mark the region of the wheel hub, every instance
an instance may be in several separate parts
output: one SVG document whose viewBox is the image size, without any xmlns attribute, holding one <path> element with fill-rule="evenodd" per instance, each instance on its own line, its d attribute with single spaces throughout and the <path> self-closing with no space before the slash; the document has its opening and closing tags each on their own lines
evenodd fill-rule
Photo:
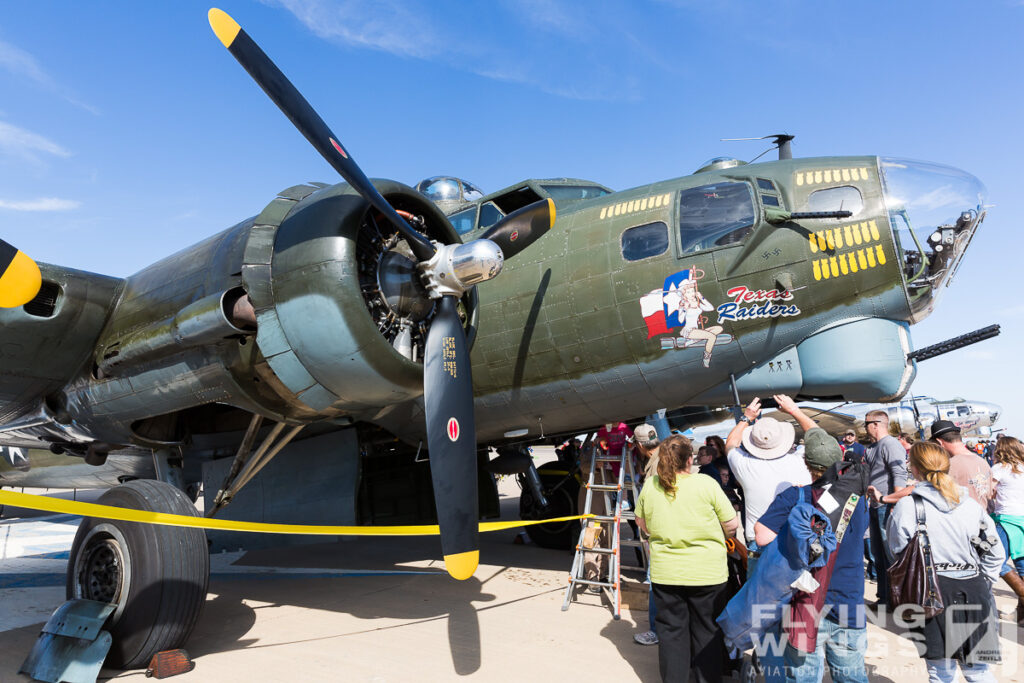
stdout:
<svg viewBox="0 0 1024 683">
<path fill-rule="evenodd" d="M 121 549 L 117 541 L 111 538 L 102 538 L 93 542 L 84 554 L 81 563 L 78 579 L 82 598 L 115 604 L 119 601 L 122 590 L 124 577 L 124 561 Z"/>
</svg>

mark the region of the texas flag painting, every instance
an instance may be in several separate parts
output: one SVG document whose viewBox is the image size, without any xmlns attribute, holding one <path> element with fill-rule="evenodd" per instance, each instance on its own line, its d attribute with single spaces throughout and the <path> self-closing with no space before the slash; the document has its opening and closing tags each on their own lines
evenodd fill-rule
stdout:
<svg viewBox="0 0 1024 683">
<path fill-rule="evenodd" d="M 687 269 L 671 275 L 665 279 L 663 288 L 653 291 L 640 298 L 641 312 L 648 329 L 648 339 L 661 335 L 669 333 L 672 328 L 681 327 L 683 324 L 679 317 L 679 304 L 682 298 L 676 292 L 684 282 L 692 280 L 694 275 L 693 269 Z"/>
</svg>

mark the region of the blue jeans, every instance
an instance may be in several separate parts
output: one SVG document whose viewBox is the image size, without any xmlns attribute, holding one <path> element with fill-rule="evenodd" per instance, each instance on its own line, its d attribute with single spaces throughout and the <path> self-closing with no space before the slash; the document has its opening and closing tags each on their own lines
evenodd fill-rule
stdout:
<svg viewBox="0 0 1024 683">
<path fill-rule="evenodd" d="M 863 539 L 864 549 L 864 555 L 867 563 L 866 578 L 873 580 L 877 580 L 877 565 L 872 554 L 870 536 Z"/>
<path fill-rule="evenodd" d="M 968 666 L 951 659 L 942 660 L 926 660 L 929 683 L 955 683 L 958 664 L 961 672 L 968 683 L 995 683 L 995 679 L 987 664 L 981 663 Z"/>
<path fill-rule="evenodd" d="M 784 655 L 788 647 L 781 639 L 785 637 L 781 621 L 765 632 L 761 647 L 755 647 L 755 653 L 763 670 L 765 683 L 782 683 L 786 682 L 785 662 Z"/>
<path fill-rule="evenodd" d="M 844 627 L 824 617 L 819 626 L 816 651 L 812 653 L 803 653 L 787 644 L 784 657 L 787 683 L 820 683 L 823 677 L 825 661 L 827 663 L 833 683 L 868 683 L 864 660 L 864 653 L 867 643 L 866 628 Z"/>
<path fill-rule="evenodd" d="M 656 634 L 657 632 L 655 623 L 655 619 L 657 611 L 653 591 L 653 584 L 651 583 L 650 572 L 650 565 L 648 563 L 646 580 L 649 586 L 649 630 Z"/>
<path fill-rule="evenodd" d="M 892 505 L 883 505 L 881 507 L 869 507 L 869 531 L 871 546 L 877 577 L 877 599 L 880 603 L 889 604 L 889 590 L 887 570 L 892 563 L 886 541 L 886 532 L 885 528 Z"/>
<path fill-rule="evenodd" d="M 1018 574 L 1024 575 L 1024 557 L 1011 560 L 1009 556 L 1009 546 L 1007 534 L 1001 524 L 995 523 L 997 532 L 1004 549 L 1004 564 L 1000 571 L 1000 577 L 1006 574 L 1015 568 Z"/>
</svg>

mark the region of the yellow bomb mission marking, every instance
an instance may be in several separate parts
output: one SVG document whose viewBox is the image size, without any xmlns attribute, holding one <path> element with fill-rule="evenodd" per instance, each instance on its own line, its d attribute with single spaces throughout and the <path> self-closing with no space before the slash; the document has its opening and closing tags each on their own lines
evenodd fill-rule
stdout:
<svg viewBox="0 0 1024 683">
<path fill-rule="evenodd" d="M 797 186 L 827 184 L 846 182 L 864 181 L 868 180 L 868 170 L 865 166 L 857 168 L 828 169 L 805 171 L 795 173 L 795 182 Z"/>
<path fill-rule="evenodd" d="M 605 219 L 647 210 L 647 209 L 658 208 L 668 205 L 671 197 L 671 193 L 659 195 L 620 203 L 602 208 L 600 212 L 599 219 Z"/>
<path fill-rule="evenodd" d="M 834 252 L 845 247 L 865 247 L 812 261 L 813 274 L 815 281 L 838 277 L 886 264 L 887 258 L 882 244 L 870 244 L 881 241 L 881 236 L 875 220 L 870 220 L 830 229 L 817 231 L 808 235 L 811 253 Z"/>
</svg>

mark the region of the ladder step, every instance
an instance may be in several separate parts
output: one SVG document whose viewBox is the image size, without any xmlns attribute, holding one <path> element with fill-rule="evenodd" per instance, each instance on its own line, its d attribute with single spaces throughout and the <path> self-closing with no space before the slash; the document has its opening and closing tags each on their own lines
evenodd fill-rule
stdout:
<svg viewBox="0 0 1024 683">
<path fill-rule="evenodd" d="M 585 548 L 577 547 L 577 550 L 586 553 L 609 554 L 614 554 L 616 550 L 609 548 L 597 547 L 589 548 Z"/>
<path fill-rule="evenodd" d="M 619 491 L 619 485 L 603 484 L 588 484 L 587 487 L 593 490 L 598 491 Z"/>
<path fill-rule="evenodd" d="M 600 515 L 596 515 L 587 519 L 589 519 L 592 522 L 596 521 L 605 522 L 613 522 L 618 520 L 620 518 L 613 516 Z"/>
<path fill-rule="evenodd" d="M 580 584 L 585 585 L 606 587 L 611 588 L 615 586 L 615 584 L 611 582 L 598 581 L 594 580 L 590 580 L 575 578 L 570 578 L 570 583 Z"/>
<path fill-rule="evenodd" d="M 630 539 L 620 539 L 620 546 L 639 547 L 643 547 L 643 542 L 638 540 Z"/>
<path fill-rule="evenodd" d="M 622 463 L 622 457 L 611 457 L 602 456 L 594 458 L 595 462 L 608 463 Z"/>
</svg>

